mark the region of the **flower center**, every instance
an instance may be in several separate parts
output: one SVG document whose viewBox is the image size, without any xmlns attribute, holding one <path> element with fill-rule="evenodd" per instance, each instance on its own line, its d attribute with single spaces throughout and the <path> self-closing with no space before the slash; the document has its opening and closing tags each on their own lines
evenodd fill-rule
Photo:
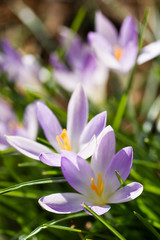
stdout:
<svg viewBox="0 0 160 240">
<path fill-rule="evenodd" d="M 91 178 L 91 183 L 92 181 L 91 186 L 92 190 L 95 191 L 98 196 L 101 197 L 103 191 L 104 185 L 102 180 L 102 176 L 101 173 L 99 173 L 97 179 L 97 185 L 95 184 L 94 179 L 95 178 Z"/>
<path fill-rule="evenodd" d="M 56 138 L 59 144 L 62 148 L 62 149 L 66 150 L 71 151 L 71 146 L 67 132 L 66 128 L 65 130 L 64 128 L 61 134 L 62 135 L 56 136 Z"/>
<path fill-rule="evenodd" d="M 124 50 L 117 45 L 115 45 L 114 48 L 114 55 L 118 61 L 120 61 L 122 57 Z"/>
</svg>

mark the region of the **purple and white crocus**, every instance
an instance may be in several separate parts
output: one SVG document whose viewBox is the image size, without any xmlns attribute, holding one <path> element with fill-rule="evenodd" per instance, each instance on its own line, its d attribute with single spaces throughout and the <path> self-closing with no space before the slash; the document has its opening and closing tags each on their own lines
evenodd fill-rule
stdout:
<svg viewBox="0 0 160 240">
<path fill-rule="evenodd" d="M 118 34 L 117 30 L 110 20 L 105 17 L 101 12 L 96 12 L 95 21 L 95 32 L 90 32 L 88 35 L 88 39 L 95 52 L 97 56 L 103 64 L 107 67 L 111 69 L 122 73 L 126 73 L 130 71 L 134 65 L 136 61 L 138 50 L 138 36 L 136 24 L 134 18 L 131 16 L 127 16 L 124 20 L 121 26 L 119 34 Z M 160 54 L 160 41 L 156 41 L 143 48 L 137 60 L 137 64 L 142 64 L 152 59 Z"/>
<path fill-rule="evenodd" d="M 125 186 L 121 186 L 120 182 L 116 174 L 116 170 L 117 171 L 122 180 L 125 181 L 129 174 L 132 165 L 133 157 L 133 152 L 131 147 L 127 147 L 122 149 L 117 153 L 115 155 L 115 137 L 113 129 L 109 126 L 104 129 L 98 144 L 95 152 L 91 159 L 91 165 L 86 160 L 74 153 L 65 151 L 62 153 L 61 168 L 64 176 L 67 181 L 78 193 L 57 193 L 46 196 L 39 199 L 39 203 L 45 210 L 56 213 L 64 214 L 76 212 L 80 211 L 84 209 L 83 203 L 85 203 L 94 211 L 99 215 L 101 215 L 108 211 L 112 207 L 107 204 L 113 204 L 118 203 L 127 202 L 134 199 L 140 195 L 143 190 L 143 186 L 137 182 L 133 182 Z"/>
<path fill-rule="evenodd" d="M 93 153 L 95 149 L 96 145 L 96 138 L 106 126 L 106 119 L 107 115 L 106 111 L 98 114 L 94 117 L 87 123 L 88 115 L 88 102 L 83 89 L 81 85 L 78 85 L 72 95 L 68 105 L 68 109 L 67 128 L 63 129 L 55 115 L 52 112 L 43 102 L 39 101 L 37 104 L 37 114 L 39 122 L 42 128 L 47 139 L 52 146 L 58 153 L 56 153 L 49 148 L 41 144 L 23 137 L 15 136 L 6 136 L 7 141 L 15 148 L 23 154 L 34 159 L 40 160 L 45 163 L 51 166 L 61 166 L 61 150 L 65 150 L 72 151 L 76 153 L 85 158 L 90 157 Z"/>
<path fill-rule="evenodd" d="M 27 89 L 32 90 L 41 90 L 42 92 L 42 89 L 40 81 L 40 77 L 41 69 L 38 63 L 33 55 L 29 54 L 23 56 L 16 50 L 11 46 L 7 40 L 2 40 L 0 43 L 2 49 L 2 53 L 0 55 L 0 67 L 3 72 L 7 73 L 9 81 L 14 82 L 15 82 L 18 89 L 22 91 Z"/>
<path fill-rule="evenodd" d="M 4 150 L 10 146 L 6 140 L 4 136 L 5 135 L 12 135 L 17 136 L 17 135 L 25 137 L 32 139 L 34 139 L 37 137 L 38 129 L 38 123 L 36 114 L 35 103 L 31 104 L 29 104 L 26 108 L 24 113 L 23 122 L 19 122 L 13 110 L 9 104 L 5 101 L 1 99 L 0 100 L 0 146 L 0 150 Z"/>
<path fill-rule="evenodd" d="M 99 103 L 103 102 L 104 97 L 106 93 L 105 92 L 106 88 L 105 87 L 107 83 L 108 77 L 108 70 L 97 58 L 93 52 L 92 48 L 88 44 L 83 42 L 79 36 L 74 34 L 71 30 L 66 27 L 61 27 L 60 32 L 60 41 L 62 46 L 66 51 L 66 60 L 69 67 L 62 62 L 55 53 L 51 54 L 50 61 L 53 67 L 53 78 L 65 89 L 71 92 L 75 89 L 78 83 L 81 83 L 85 89 L 87 96 L 95 103 Z"/>
</svg>

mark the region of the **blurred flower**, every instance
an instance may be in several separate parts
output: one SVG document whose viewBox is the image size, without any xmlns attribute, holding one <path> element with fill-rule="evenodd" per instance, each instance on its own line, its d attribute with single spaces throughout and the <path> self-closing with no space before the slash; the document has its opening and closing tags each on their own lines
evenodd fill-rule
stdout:
<svg viewBox="0 0 160 240">
<path fill-rule="evenodd" d="M 79 36 L 74 34 L 71 30 L 65 27 L 62 27 L 60 33 L 61 40 L 61 44 L 64 48 L 66 52 L 66 56 L 67 64 L 70 66 L 68 67 L 58 59 L 58 56 L 54 53 L 50 56 L 50 61 L 53 67 L 54 67 L 53 74 L 54 79 L 65 89 L 72 92 L 76 88 L 77 83 L 81 83 L 84 87 L 87 95 L 94 103 L 100 103 L 104 100 L 106 93 L 105 87 L 107 83 L 108 75 L 108 71 L 99 61 L 95 56 L 91 48 L 87 44 L 83 43 Z"/>
<path fill-rule="evenodd" d="M 30 138 L 30 139 L 34 139 L 37 137 L 38 127 L 38 123 L 35 109 L 35 105 L 34 103 L 27 106 L 24 113 L 23 123 L 19 122 L 16 117 L 13 110 L 8 103 L 1 99 L 0 100 L 0 113 L 1 111 L 0 120 L 0 150 L 3 150 L 9 147 L 9 145 L 4 136 L 5 135 L 12 135 L 16 136 L 17 135 Z"/>
<path fill-rule="evenodd" d="M 88 102 L 83 89 L 79 84 L 73 93 L 71 98 L 69 102 L 68 109 L 67 130 L 62 128 L 59 122 L 56 117 L 51 111 L 43 102 L 39 101 L 37 104 L 37 111 L 38 119 L 47 139 L 55 150 L 60 153 L 62 149 L 63 150 L 73 151 L 86 158 L 90 157 L 93 153 L 95 149 L 96 144 L 96 140 L 94 136 L 98 136 L 104 128 L 106 124 L 106 112 L 103 112 L 97 115 L 89 121 L 87 125 L 88 113 Z M 41 144 L 25 138 L 12 136 L 7 136 L 7 141 L 15 148 L 22 153 L 30 157 L 35 159 L 39 159 L 43 162 L 51 166 L 61 166 L 61 158 L 60 154 L 54 153 L 53 151 Z"/>
<path fill-rule="evenodd" d="M 109 68 L 122 73 L 126 73 L 131 70 L 135 63 L 138 51 L 138 36 L 136 24 L 132 16 L 127 16 L 124 20 L 120 29 L 119 36 L 116 27 L 100 12 L 97 12 L 95 19 L 95 28 L 96 32 L 90 32 L 88 35 L 88 39 L 96 54 L 103 64 Z M 143 48 L 137 60 L 138 65 L 143 63 L 152 59 L 160 54 L 160 41 L 156 41 Z"/>
<path fill-rule="evenodd" d="M 74 153 L 65 151 L 62 153 L 61 168 L 64 176 L 68 182 L 78 193 L 59 193 L 53 194 L 43 197 L 39 200 L 39 204 L 45 209 L 51 212 L 58 213 L 68 213 L 77 212 L 83 210 L 83 203 L 85 203 L 94 211 L 100 215 L 110 210 L 110 206 L 105 204 L 119 203 L 126 202 L 134 199 L 140 195 L 143 191 L 143 187 L 140 183 L 136 182 L 131 183 L 125 186 L 121 186 L 120 180 L 115 172 L 117 171 L 122 180 L 125 181 L 129 174 L 132 164 L 133 156 L 133 152 L 131 147 L 127 147 L 122 149 L 115 155 L 115 137 L 113 129 L 109 126 L 103 130 L 96 150 L 91 160 L 91 165 L 84 159 Z"/>
<path fill-rule="evenodd" d="M 38 63 L 33 55 L 27 55 L 21 56 L 6 40 L 2 40 L 1 43 L 2 52 L 0 55 L 0 68 L 1 68 L 3 72 L 7 73 L 9 81 L 11 81 L 15 82 L 18 88 L 22 91 L 27 88 L 30 90 L 42 90 L 41 88 L 40 77 L 41 69 Z"/>
<path fill-rule="evenodd" d="M 137 55 L 138 49 L 138 36 L 136 26 L 134 19 L 130 16 L 126 17 L 121 26 L 119 36 L 115 27 L 102 13 L 98 12 L 96 13 L 95 22 L 95 28 L 96 32 L 90 32 L 88 35 L 88 39 L 91 45 L 94 49 L 98 57 L 107 67 L 120 72 L 127 72 L 134 66 Z"/>
</svg>

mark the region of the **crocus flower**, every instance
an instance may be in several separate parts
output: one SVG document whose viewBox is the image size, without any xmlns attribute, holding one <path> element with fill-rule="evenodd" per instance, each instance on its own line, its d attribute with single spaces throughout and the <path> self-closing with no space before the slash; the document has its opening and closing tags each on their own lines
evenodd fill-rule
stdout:
<svg viewBox="0 0 160 240">
<path fill-rule="evenodd" d="M 22 153 L 32 158 L 37 159 L 40 157 L 41 161 L 51 166 L 60 166 L 61 162 L 61 158 L 60 154 L 61 150 L 66 150 L 75 152 L 82 156 L 87 158 L 93 154 L 96 144 L 96 140 L 94 136 L 98 136 L 104 128 L 106 124 L 106 112 L 102 112 L 91 119 L 87 125 L 88 113 L 88 102 L 83 89 L 79 84 L 73 93 L 71 98 L 69 102 L 68 109 L 67 130 L 62 128 L 57 118 L 51 111 L 43 102 L 39 101 L 37 104 L 37 114 L 39 122 L 44 132 L 47 139 L 53 147 L 58 153 L 54 153 L 52 150 L 41 144 L 25 138 L 12 136 L 7 136 L 7 141 L 15 148 Z"/>
<path fill-rule="evenodd" d="M 95 52 L 97 56 L 102 62 L 106 66 L 111 69 L 123 73 L 127 73 L 135 64 L 138 51 L 138 37 L 136 24 L 132 16 L 127 16 L 124 20 L 121 26 L 119 35 L 115 27 L 101 12 L 97 12 L 95 18 L 95 32 L 90 32 L 88 35 L 88 39 Z M 160 41 L 156 41 L 143 48 L 137 60 L 138 65 L 143 63 L 152 59 L 160 54 Z"/>
<path fill-rule="evenodd" d="M 83 203 L 85 203 L 95 212 L 100 215 L 110 210 L 110 204 L 126 202 L 134 199 L 142 193 L 143 187 L 139 182 L 133 182 L 125 186 L 121 186 L 120 182 L 116 174 L 116 170 L 117 171 L 122 180 L 125 181 L 129 174 L 132 164 L 133 156 L 133 152 L 131 147 L 127 147 L 122 149 L 117 153 L 115 155 L 115 137 L 113 129 L 109 126 L 105 128 L 97 146 L 97 148 L 91 160 L 91 165 L 84 159 L 74 153 L 65 151 L 62 153 L 61 168 L 64 176 L 67 181 L 78 193 L 57 193 L 46 196 L 39 199 L 39 203 L 42 207 L 48 211 L 56 213 L 68 213 L 77 212 L 83 210 Z"/>
<path fill-rule="evenodd" d="M 0 67 L 2 71 L 8 74 L 8 77 L 9 81 L 15 82 L 21 91 L 27 88 L 33 90 L 40 90 L 41 89 L 40 78 L 40 67 L 37 62 L 34 56 L 29 54 L 22 56 L 21 56 L 19 52 L 14 49 L 6 40 L 2 40 L 1 43 L 2 52 L 0 55 Z"/>
<path fill-rule="evenodd" d="M 9 147 L 10 146 L 6 140 L 4 136 L 5 135 L 12 135 L 16 136 L 17 135 L 30 138 L 31 139 L 35 139 L 37 135 L 38 129 L 38 123 L 36 113 L 35 104 L 29 104 L 25 110 L 23 119 L 23 123 L 19 122 L 13 110 L 10 105 L 6 102 L 4 100 L 0 99 L 0 113 L 3 113 L 1 114 L 0 115 L 0 150 L 3 150 Z"/>
<path fill-rule="evenodd" d="M 106 67 L 101 63 L 99 61 L 95 56 L 90 46 L 82 42 L 81 38 L 77 35 L 73 34 L 68 28 L 62 27 L 60 31 L 61 44 L 66 50 L 66 60 L 69 68 L 63 63 L 59 60 L 58 56 L 54 53 L 51 55 L 50 60 L 51 63 L 54 68 L 53 71 L 53 76 L 56 81 L 65 89 L 71 92 L 75 89 L 77 83 L 81 83 L 84 87 L 87 95 L 94 103 L 98 103 L 102 102 L 105 95 L 105 87 L 107 83 L 108 77 L 108 71 Z"/>
<path fill-rule="evenodd" d="M 111 69 L 116 70 L 120 72 L 127 72 L 132 68 L 135 63 L 136 58 L 138 49 L 137 43 L 138 39 L 138 36 L 135 22 L 133 18 L 134 17 L 129 16 L 125 18 L 120 29 L 120 33 L 119 34 L 114 26 L 101 12 L 97 12 L 96 14 L 95 21 L 95 31 L 97 32 L 90 32 L 88 35 L 88 39 L 91 45 L 94 49 L 98 57 L 105 65 Z"/>
</svg>

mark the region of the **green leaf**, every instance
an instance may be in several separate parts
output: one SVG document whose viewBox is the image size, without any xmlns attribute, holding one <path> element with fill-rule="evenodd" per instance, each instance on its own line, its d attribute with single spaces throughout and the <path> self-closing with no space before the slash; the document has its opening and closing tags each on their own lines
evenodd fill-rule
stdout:
<svg viewBox="0 0 160 240">
<path fill-rule="evenodd" d="M 114 228 L 106 222 L 103 220 L 103 218 L 98 215 L 92 210 L 84 203 L 84 208 L 88 211 L 97 219 L 103 224 L 116 236 L 121 240 L 126 240 L 126 238 L 125 238 Z"/>
<path fill-rule="evenodd" d="M 160 164 L 158 163 L 152 162 L 141 160 L 135 160 L 134 159 L 133 164 L 140 165 L 146 167 L 152 168 L 158 170 L 160 170 Z"/>
<path fill-rule="evenodd" d="M 14 185 L 10 187 L 4 188 L 6 189 L 1 189 L 0 192 L 0 194 L 3 194 L 8 192 L 13 191 L 26 186 L 37 185 L 41 184 L 54 183 L 66 182 L 66 180 L 62 177 L 57 178 L 59 177 L 55 178 L 50 178 L 35 180 L 29 181 Z"/>
</svg>

